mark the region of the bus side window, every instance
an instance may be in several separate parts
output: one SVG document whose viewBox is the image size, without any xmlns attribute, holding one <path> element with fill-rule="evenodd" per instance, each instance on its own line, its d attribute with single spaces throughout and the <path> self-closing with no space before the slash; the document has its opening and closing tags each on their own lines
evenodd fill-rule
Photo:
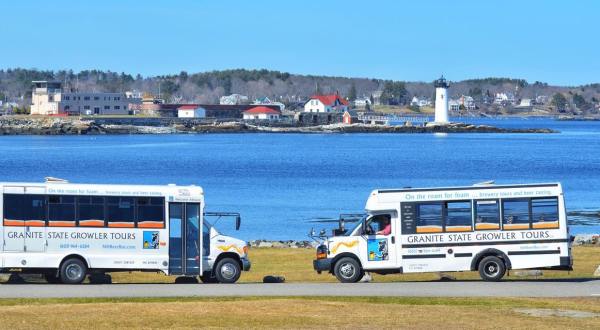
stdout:
<svg viewBox="0 0 600 330">
<path fill-rule="evenodd" d="M 52 227 L 75 227 L 76 223 L 75 210 L 75 196 L 70 196 L 48 195 L 48 225 Z"/>
<path fill-rule="evenodd" d="M 3 226 L 27 226 L 44 227 L 46 218 L 45 205 L 45 196 L 41 195 L 13 194 L 4 194 L 3 205 L 4 213 Z"/>
<path fill-rule="evenodd" d="M 78 222 L 79 226 L 84 227 L 104 227 L 105 224 L 104 197 L 90 196 L 79 196 L 78 199 Z"/>
<path fill-rule="evenodd" d="M 532 222 L 532 229 L 554 229 L 559 228 L 558 207 L 558 197 L 552 197 L 550 198 L 531 198 Z"/>
<path fill-rule="evenodd" d="M 165 227 L 164 214 L 164 198 L 142 198 L 136 198 L 137 212 L 137 228 L 157 228 L 161 229 Z"/>
<path fill-rule="evenodd" d="M 442 232 L 443 207 L 443 203 L 418 203 L 417 206 L 417 222 L 416 233 L 438 233 Z"/>
<path fill-rule="evenodd" d="M 519 230 L 530 229 L 529 199 L 508 199 L 502 201 L 503 213 L 503 229 L 508 230 Z"/>
<path fill-rule="evenodd" d="M 107 213 L 108 227 L 119 228 L 132 228 L 135 226 L 134 209 L 134 197 L 107 197 Z"/>
<path fill-rule="evenodd" d="M 447 202 L 446 207 L 447 213 L 445 225 L 445 232 L 457 232 L 472 231 L 472 226 L 471 201 L 456 201 L 454 202 Z"/>
<path fill-rule="evenodd" d="M 475 230 L 500 230 L 500 221 L 499 202 L 496 200 L 479 200 L 475 202 Z"/>
</svg>

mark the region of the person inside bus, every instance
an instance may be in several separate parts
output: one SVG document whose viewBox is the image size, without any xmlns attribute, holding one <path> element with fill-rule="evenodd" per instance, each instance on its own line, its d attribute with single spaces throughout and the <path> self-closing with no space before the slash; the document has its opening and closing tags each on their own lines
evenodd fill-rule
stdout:
<svg viewBox="0 0 600 330">
<path fill-rule="evenodd" d="M 387 235 L 391 234 L 391 219 L 390 215 L 377 215 L 369 220 L 369 224 L 367 230 L 367 234 L 383 235 Z M 377 228 L 375 231 L 373 227 Z"/>
</svg>

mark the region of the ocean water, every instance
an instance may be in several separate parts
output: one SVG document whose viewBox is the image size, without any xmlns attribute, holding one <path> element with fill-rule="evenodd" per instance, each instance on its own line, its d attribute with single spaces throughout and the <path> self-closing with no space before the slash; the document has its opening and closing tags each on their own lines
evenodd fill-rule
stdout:
<svg viewBox="0 0 600 330">
<path fill-rule="evenodd" d="M 232 222 L 221 221 L 217 226 L 221 231 L 246 239 L 304 239 L 310 229 L 330 228 L 333 224 L 312 221 L 337 217 L 338 213 L 361 212 L 372 189 L 386 188 L 467 185 L 492 179 L 499 183 L 562 182 L 569 211 L 592 211 L 600 209 L 600 122 L 561 122 L 548 119 L 470 119 L 464 120 L 504 127 L 547 127 L 559 130 L 560 134 L 222 134 L 186 135 L 53 136 L 0 136 L 0 181 L 42 181 L 45 176 L 61 177 L 77 183 L 188 184 L 200 185 L 205 189 L 207 211 L 239 211 L 242 215 L 242 229 L 236 233 Z M 600 224 L 596 220 L 573 217 L 572 232 L 600 232 Z"/>
</svg>

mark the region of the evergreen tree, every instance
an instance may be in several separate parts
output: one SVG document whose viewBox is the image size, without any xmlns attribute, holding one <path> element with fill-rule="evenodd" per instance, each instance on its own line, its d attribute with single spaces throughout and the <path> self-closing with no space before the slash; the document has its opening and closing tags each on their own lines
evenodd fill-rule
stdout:
<svg viewBox="0 0 600 330">
<path fill-rule="evenodd" d="M 352 83 L 351 87 L 349 91 L 348 98 L 349 101 L 355 101 L 357 97 L 357 93 L 355 83 Z"/>
</svg>

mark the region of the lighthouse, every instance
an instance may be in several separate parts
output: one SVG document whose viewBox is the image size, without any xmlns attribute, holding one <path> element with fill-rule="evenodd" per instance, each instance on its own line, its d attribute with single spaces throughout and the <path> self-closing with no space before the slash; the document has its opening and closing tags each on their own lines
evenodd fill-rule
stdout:
<svg viewBox="0 0 600 330">
<path fill-rule="evenodd" d="M 444 79 L 443 74 L 440 78 L 434 81 L 434 85 L 436 90 L 435 109 L 435 124 L 448 124 L 448 96 L 447 92 L 449 85 L 445 78 Z"/>
</svg>

